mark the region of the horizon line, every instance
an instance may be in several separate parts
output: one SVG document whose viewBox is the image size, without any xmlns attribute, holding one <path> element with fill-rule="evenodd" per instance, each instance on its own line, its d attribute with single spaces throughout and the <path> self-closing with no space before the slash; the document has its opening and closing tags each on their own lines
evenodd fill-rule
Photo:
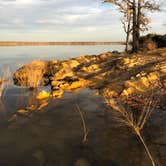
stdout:
<svg viewBox="0 0 166 166">
<path fill-rule="evenodd" d="M 109 41 L 0 41 L 0 46 L 39 46 L 54 45 L 125 45 L 125 42 L 119 41 L 111 41 L 113 42 Z"/>
</svg>

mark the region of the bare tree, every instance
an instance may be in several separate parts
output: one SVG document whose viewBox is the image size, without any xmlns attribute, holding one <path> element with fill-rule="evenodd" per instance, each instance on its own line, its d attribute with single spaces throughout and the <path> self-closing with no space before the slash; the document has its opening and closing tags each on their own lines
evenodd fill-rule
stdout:
<svg viewBox="0 0 166 166">
<path fill-rule="evenodd" d="M 126 20 L 122 22 L 125 28 L 126 36 L 126 50 L 128 50 L 128 42 L 130 34 L 131 31 L 132 33 L 132 51 L 134 52 L 138 52 L 139 48 L 139 44 L 140 32 L 148 29 L 148 26 L 147 26 L 150 21 L 150 20 L 145 14 L 145 12 L 150 11 L 152 12 L 153 11 L 159 10 L 159 4 L 154 0 L 105 0 L 102 2 L 109 2 L 117 6 L 118 6 L 119 10 L 124 14 L 124 16 L 123 20 Z M 127 29 L 126 27 L 127 24 Z"/>
<path fill-rule="evenodd" d="M 124 30 L 126 34 L 126 38 L 125 45 L 126 45 L 125 47 L 125 51 L 128 51 L 129 43 L 130 34 L 132 30 L 131 26 L 132 16 L 132 11 L 131 2 L 128 0 L 105 0 L 102 2 L 109 2 L 115 4 L 118 8 L 118 9 L 122 14 L 123 12 L 123 17 L 121 21 L 123 25 Z"/>
</svg>

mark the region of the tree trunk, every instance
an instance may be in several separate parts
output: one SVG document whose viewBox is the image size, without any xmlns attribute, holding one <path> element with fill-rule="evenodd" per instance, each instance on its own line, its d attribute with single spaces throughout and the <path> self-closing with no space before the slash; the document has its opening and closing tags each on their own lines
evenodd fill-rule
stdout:
<svg viewBox="0 0 166 166">
<path fill-rule="evenodd" d="M 137 17 L 137 26 L 136 31 L 137 35 L 136 33 L 137 41 L 137 46 L 139 50 L 139 45 L 140 31 L 141 17 L 141 0 L 138 0 L 138 4 Z"/>
<path fill-rule="evenodd" d="M 128 52 L 129 48 L 128 49 L 129 45 L 129 41 L 130 33 L 131 19 L 131 11 L 128 16 L 128 22 L 126 36 L 126 44 L 125 51 Z"/>
<path fill-rule="evenodd" d="M 133 0 L 133 9 L 132 7 L 133 13 L 133 29 L 132 27 L 133 31 L 133 35 L 132 33 L 133 36 L 132 49 L 133 52 L 138 52 L 138 45 L 137 30 L 137 15 L 136 8 L 136 4 L 135 0 Z"/>
</svg>

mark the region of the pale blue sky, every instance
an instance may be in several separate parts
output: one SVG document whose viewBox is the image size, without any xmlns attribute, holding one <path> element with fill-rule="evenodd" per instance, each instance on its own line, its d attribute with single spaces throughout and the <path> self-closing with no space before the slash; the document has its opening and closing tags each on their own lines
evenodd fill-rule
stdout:
<svg viewBox="0 0 166 166">
<path fill-rule="evenodd" d="M 102 4 L 100 0 L 0 0 L 0 40 L 9 40 L 40 41 L 91 41 L 95 40 L 100 41 L 120 41 L 124 40 L 125 35 L 120 21 L 121 15 L 112 5 L 108 4 Z M 154 12 L 156 13 L 149 14 L 152 20 L 149 32 L 155 32 L 163 34 L 166 33 L 166 13 L 162 12 Z"/>
</svg>

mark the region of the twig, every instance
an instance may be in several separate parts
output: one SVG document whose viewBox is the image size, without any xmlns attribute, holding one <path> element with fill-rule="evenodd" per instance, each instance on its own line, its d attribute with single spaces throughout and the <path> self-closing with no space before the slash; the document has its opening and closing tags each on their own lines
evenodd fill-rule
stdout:
<svg viewBox="0 0 166 166">
<path fill-rule="evenodd" d="M 83 133 L 83 138 L 82 142 L 84 143 L 87 142 L 87 138 L 89 131 L 87 127 L 86 128 L 86 124 L 84 118 L 84 117 L 80 108 L 78 104 L 76 104 L 77 111 L 79 112 L 81 119 L 83 127 L 83 131 L 84 135 Z"/>
</svg>

